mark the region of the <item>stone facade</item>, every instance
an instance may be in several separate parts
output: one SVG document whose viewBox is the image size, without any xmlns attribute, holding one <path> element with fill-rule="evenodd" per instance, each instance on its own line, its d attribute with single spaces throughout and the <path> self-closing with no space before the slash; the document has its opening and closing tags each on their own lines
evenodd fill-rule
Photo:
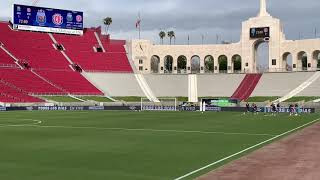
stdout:
<svg viewBox="0 0 320 180">
<path fill-rule="evenodd" d="M 229 44 L 207 45 L 154 45 L 150 40 L 134 40 L 126 42 L 130 57 L 134 62 L 138 70 L 143 73 L 152 73 L 151 66 L 151 60 L 153 56 L 159 58 L 158 73 L 171 73 L 175 74 L 180 73 L 193 73 L 191 64 L 192 62 L 192 58 L 195 57 L 200 60 L 198 73 L 205 73 L 205 58 L 208 56 L 212 56 L 214 60 L 213 73 L 219 73 L 219 59 L 223 56 L 225 56 L 227 60 L 227 73 L 235 73 L 233 58 L 237 55 L 241 57 L 241 68 L 236 72 L 247 73 L 253 73 L 260 71 L 257 67 L 257 47 L 264 42 L 268 42 L 269 46 L 269 67 L 267 71 L 272 72 L 301 71 L 301 70 L 310 71 L 315 71 L 317 68 L 318 59 L 320 52 L 320 39 L 298 40 L 286 40 L 282 25 L 280 20 L 271 16 L 266 9 L 266 0 L 260 0 L 260 11 L 258 15 L 242 23 L 242 31 L 240 41 L 241 42 Z M 251 28 L 259 28 L 262 27 L 268 27 L 270 31 L 270 38 L 250 38 L 250 32 Z M 186 71 L 178 71 L 178 60 L 179 56 L 183 56 L 187 59 L 186 66 Z M 168 66 L 165 65 L 165 60 L 169 57 L 173 60 L 170 72 L 166 71 Z M 287 57 L 292 54 L 292 67 L 288 68 L 287 63 Z M 307 56 L 307 63 L 305 63 L 303 68 L 302 56 Z"/>
</svg>

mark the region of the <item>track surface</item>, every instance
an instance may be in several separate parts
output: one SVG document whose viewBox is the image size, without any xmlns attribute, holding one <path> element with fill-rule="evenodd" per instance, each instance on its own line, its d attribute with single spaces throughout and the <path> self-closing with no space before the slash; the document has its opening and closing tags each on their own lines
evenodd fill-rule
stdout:
<svg viewBox="0 0 320 180">
<path fill-rule="evenodd" d="M 318 180 L 320 176 L 320 123 L 317 123 L 305 129 L 284 139 L 269 145 L 227 165 L 198 178 L 198 180 L 272 180 Z"/>
</svg>

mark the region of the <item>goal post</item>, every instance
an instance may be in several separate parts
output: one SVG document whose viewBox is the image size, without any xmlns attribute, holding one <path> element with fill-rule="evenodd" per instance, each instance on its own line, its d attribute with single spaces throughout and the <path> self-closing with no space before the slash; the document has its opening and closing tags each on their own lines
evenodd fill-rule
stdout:
<svg viewBox="0 0 320 180">
<path fill-rule="evenodd" d="M 141 98 L 141 111 L 177 111 L 177 98 L 158 98 L 159 102 L 153 102 L 151 101 L 147 98 Z"/>
</svg>

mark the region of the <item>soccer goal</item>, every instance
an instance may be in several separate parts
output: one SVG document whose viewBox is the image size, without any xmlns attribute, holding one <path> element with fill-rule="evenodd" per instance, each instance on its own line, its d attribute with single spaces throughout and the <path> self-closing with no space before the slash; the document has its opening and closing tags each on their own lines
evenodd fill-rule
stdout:
<svg viewBox="0 0 320 180">
<path fill-rule="evenodd" d="M 141 111 L 177 111 L 177 99 L 175 98 L 158 98 L 159 102 L 153 102 L 151 101 L 147 98 L 141 98 Z"/>
</svg>

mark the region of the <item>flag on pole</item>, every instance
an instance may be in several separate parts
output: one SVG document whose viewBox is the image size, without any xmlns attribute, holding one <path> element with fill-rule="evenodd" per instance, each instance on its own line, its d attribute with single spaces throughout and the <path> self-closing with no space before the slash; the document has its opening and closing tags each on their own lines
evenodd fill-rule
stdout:
<svg viewBox="0 0 320 180">
<path fill-rule="evenodd" d="M 136 29 L 138 30 L 139 34 L 139 39 L 141 39 L 141 19 L 140 12 L 139 12 L 137 21 L 136 22 Z"/>
<path fill-rule="evenodd" d="M 140 14 L 139 12 L 138 18 L 136 22 L 136 27 L 137 29 L 140 28 L 141 23 L 141 19 Z"/>
</svg>

